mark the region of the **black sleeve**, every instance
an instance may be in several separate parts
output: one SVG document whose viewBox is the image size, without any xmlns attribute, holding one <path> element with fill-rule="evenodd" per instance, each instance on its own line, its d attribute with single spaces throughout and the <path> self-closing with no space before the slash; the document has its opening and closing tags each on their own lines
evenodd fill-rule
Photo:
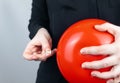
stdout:
<svg viewBox="0 0 120 83">
<path fill-rule="evenodd" d="M 30 39 L 32 39 L 40 28 L 43 27 L 47 29 L 48 31 L 49 23 L 48 12 L 47 11 L 46 0 L 33 0 L 32 4 L 32 8 L 31 19 L 30 18 L 28 27 L 30 34 L 29 35 Z"/>
</svg>

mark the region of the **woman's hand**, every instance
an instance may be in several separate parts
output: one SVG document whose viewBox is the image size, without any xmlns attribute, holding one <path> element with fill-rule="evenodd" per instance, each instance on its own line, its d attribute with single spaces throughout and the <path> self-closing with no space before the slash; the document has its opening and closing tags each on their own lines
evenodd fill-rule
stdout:
<svg viewBox="0 0 120 83">
<path fill-rule="evenodd" d="M 108 67 L 112 66 L 112 69 L 111 70 L 106 72 L 93 71 L 92 70 L 91 75 L 99 78 L 106 79 L 114 78 L 118 80 L 119 79 L 117 79 L 120 74 L 120 27 L 109 23 L 105 23 L 100 25 L 95 25 L 95 29 L 99 31 L 106 31 L 113 35 L 115 39 L 113 43 L 111 44 L 107 44 L 99 46 L 96 46 L 86 47 L 80 50 L 81 53 L 84 54 L 92 54 L 93 56 L 99 54 L 105 54 L 109 55 L 109 56 L 101 60 L 97 61 L 88 62 L 84 62 L 82 65 L 83 68 L 92 69 L 99 69 Z M 113 82 L 111 83 L 116 83 L 111 81 L 113 80 L 109 80 L 106 82 L 110 83 Z"/>
<path fill-rule="evenodd" d="M 52 40 L 49 34 L 46 29 L 42 28 L 41 28 L 34 37 L 28 44 L 23 54 L 24 58 L 28 60 L 36 60 L 34 61 L 38 60 L 36 61 L 41 60 L 39 61 L 44 61 L 49 57 L 50 57 L 55 54 L 56 50 L 56 49 L 51 50 L 52 46 Z"/>
</svg>

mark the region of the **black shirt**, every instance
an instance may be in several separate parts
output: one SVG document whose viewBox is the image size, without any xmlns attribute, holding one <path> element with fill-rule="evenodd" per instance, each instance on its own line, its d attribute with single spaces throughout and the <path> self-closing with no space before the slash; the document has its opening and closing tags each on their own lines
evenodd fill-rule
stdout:
<svg viewBox="0 0 120 83">
<path fill-rule="evenodd" d="M 50 33 L 53 39 L 53 46 L 55 43 L 55 48 L 56 46 L 58 41 L 61 35 L 64 31 L 67 28 L 72 24 L 76 22 L 77 21 L 88 18 L 98 18 L 106 20 L 114 24 L 119 25 L 120 25 L 120 0 L 33 0 L 32 9 L 32 14 L 29 26 L 30 34 L 30 38 L 31 38 L 35 35 L 37 31 L 41 26 L 47 28 Z"/>
<path fill-rule="evenodd" d="M 53 41 L 53 48 L 56 47 L 57 47 L 57 42 L 58 44 L 59 39 L 64 31 L 71 25 L 76 22 L 83 19 L 90 18 L 99 18 L 107 21 L 117 25 L 120 25 L 120 0 L 33 0 L 32 7 L 32 13 L 29 25 L 30 37 L 32 39 L 38 30 L 39 29 L 42 27 L 45 27 L 49 32 L 52 37 Z M 49 65 L 54 64 L 56 64 L 53 66 L 57 66 L 55 60 L 53 60 L 53 63 L 48 60 L 49 64 Z M 51 68 L 54 69 L 55 73 L 60 71 L 56 70 L 58 69 Z M 46 66 L 46 67 L 49 71 L 50 67 L 50 66 Z M 48 83 L 46 82 L 40 82 L 43 83 Z M 53 83 L 54 82 L 47 82 L 49 83 Z M 59 83 L 60 82 L 56 82 L 54 83 Z M 44 62 L 42 63 L 46 63 L 48 62 Z M 39 79 L 39 74 L 38 77 Z M 51 58 L 53 58 L 52 56 Z M 48 65 L 47 63 L 46 65 Z"/>
</svg>

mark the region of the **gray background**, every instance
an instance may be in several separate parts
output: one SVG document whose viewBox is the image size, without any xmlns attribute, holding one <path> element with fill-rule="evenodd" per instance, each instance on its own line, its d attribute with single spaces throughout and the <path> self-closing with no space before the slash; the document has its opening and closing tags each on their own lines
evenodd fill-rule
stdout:
<svg viewBox="0 0 120 83">
<path fill-rule="evenodd" d="M 26 61 L 23 57 L 22 54 L 26 45 L 29 42 L 28 33 L 29 35 L 27 27 L 28 25 L 28 21 L 30 17 L 31 9 L 31 4 L 32 0 L 0 0 L 0 83 L 35 83 L 36 75 L 38 67 L 39 62 L 30 61 Z"/>
</svg>

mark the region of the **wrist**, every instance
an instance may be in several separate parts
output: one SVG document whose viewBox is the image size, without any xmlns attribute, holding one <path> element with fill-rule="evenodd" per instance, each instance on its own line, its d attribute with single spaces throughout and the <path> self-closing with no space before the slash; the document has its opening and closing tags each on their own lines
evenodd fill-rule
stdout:
<svg viewBox="0 0 120 83">
<path fill-rule="evenodd" d="M 46 31 L 48 30 L 44 28 L 40 28 L 36 34 L 36 36 L 39 36 L 44 35 L 47 39 L 51 39 L 51 37 L 48 31 Z"/>
</svg>

